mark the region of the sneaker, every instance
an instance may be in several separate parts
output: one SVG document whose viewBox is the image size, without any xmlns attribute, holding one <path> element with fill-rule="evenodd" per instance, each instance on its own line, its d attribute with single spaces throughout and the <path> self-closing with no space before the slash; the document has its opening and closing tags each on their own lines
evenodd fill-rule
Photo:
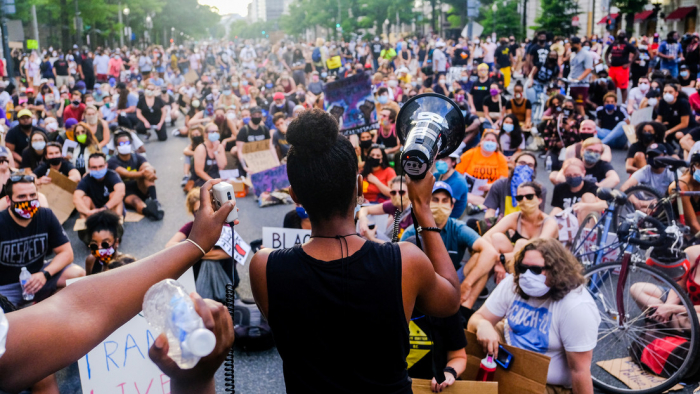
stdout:
<svg viewBox="0 0 700 394">
<path fill-rule="evenodd" d="M 149 198 L 145 201 L 146 206 L 143 210 L 143 215 L 156 220 L 162 220 L 164 215 L 164 211 L 160 203 L 156 200 Z"/>
<path fill-rule="evenodd" d="M 487 287 L 484 287 L 480 294 L 479 294 L 478 298 L 479 300 L 483 300 L 487 299 L 490 293 Z"/>
<path fill-rule="evenodd" d="M 172 135 L 173 136 L 180 136 L 180 131 L 178 129 L 174 129 L 176 130 L 173 130 Z"/>
<path fill-rule="evenodd" d="M 478 214 L 484 210 L 483 207 L 477 205 L 469 204 L 468 205 L 467 210 L 467 214 L 470 215 Z"/>
<path fill-rule="evenodd" d="M 189 180 L 189 176 L 187 175 L 185 175 L 182 180 L 181 183 L 181 187 L 185 187 L 187 183 Z"/>
</svg>

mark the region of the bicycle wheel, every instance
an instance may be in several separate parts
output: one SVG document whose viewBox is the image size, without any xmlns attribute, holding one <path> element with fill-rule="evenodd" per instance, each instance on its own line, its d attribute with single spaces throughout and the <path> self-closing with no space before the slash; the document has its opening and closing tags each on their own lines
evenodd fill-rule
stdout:
<svg viewBox="0 0 700 394">
<path fill-rule="evenodd" d="M 636 210 L 638 210 L 652 216 L 666 225 L 670 225 L 673 218 L 673 212 L 669 204 L 664 202 L 661 195 L 654 189 L 645 185 L 637 185 L 627 189 L 625 192 L 627 195 L 627 199 L 624 205 L 619 206 L 617 210 L 615 221 L 617 229 L 624 220 L 629 219 L 633 216 Z"/>
<path fill-rule="evenodd" d="M 600 242 L 603 229 L 601 225 L 596 226 L 599 220 L 599 213 L 589 213 L 583 220 L 580 225 L 576 235 L 572 242 L 570 250 L 575 257 L 586 267 L 593 265 L 595 262 L 595 251 L 597 251 L 600 245 Z"/>
<path fill-rule="evenodd" d="M 592 267 L 586 270 L 587 290 L 594 300 L 599 310 L 601 321 L 598 331 L 598 341 L 593 353 L 591 372 L 594 385 L 608 392 L 646 394 L 663 392 L 674 385 L 690 371 L 698 351 L 700 330 L 697 314 L 686 294 L 678 285 L 657 269 L 644 265 L 629 264 L 628 269 L 628 276 L 623 288 L 622 304 L 625 318 L 623 325 L 619 324 L 620 310 L 617 301 L 618 280 L 622 262 L 613 262 Z M 662 304 L 669 297 L 677 297 L 679 313 L 671 315 L 670 323 L 662 323 L 649 318 L 654 312 L 649 305 Z M 687 357 L 680 357 L 675 353 L 661 354 L 648 345 L 659 341 L 679 341 L 688 351 Z M 618 364 L 618 370 L 638 369 L 645 379 L 630 380 L 628 385 L 611 374 L 607 369 L 613 369 L 612 364 Z M 660 362 L 661 368 L 658 372 L 668 377 L 664 378 L 641 366 L 643 349 L 647 366 L 650 358 Z"/>
</svg>

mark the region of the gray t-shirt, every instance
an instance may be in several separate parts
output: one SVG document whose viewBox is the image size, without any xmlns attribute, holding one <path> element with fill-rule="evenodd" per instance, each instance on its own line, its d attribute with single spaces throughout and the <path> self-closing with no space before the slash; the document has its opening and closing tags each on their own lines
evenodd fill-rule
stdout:
<svg viewBox="0 0 700 394">
<path fill-rule="evenodd" d="M 668 169 L 664 169 L 663 173 L 657 174 L 653 172 L 650 165 L 646 165 L 631 175 L 632 177 L 638 181 L 638 184 L 644 184 L 651 187 L 661 195 L 666 195 L 669 186 L 674 180 L 673 173 Z"/>
<path fill-rule="evenodd" d="M 569 79 L 578 79 L 583 73 L 586 69 L 593 69 L 593 62 L 592 55 L 588 51 L 581 49 L 571 58 L 570 63 L 570 70 Z M 589 82 L 591 76 L 590 72 L 582 82 Z"/>
<path fill-rule="evenodd" d="M 501 178 L 493 183 L 485 199 L 484 205 L 489 209 L 496 209 L 496 216 L 503 215 L 506 211 L 505 205 L 507 196 L 512 198 L 510 188 L 510 178 Z M 545 211 L 545 201 L 547 201 L 547 189 L 542 187 L 542 202 L 540 205 L 540 210 Z"/>
</svg>

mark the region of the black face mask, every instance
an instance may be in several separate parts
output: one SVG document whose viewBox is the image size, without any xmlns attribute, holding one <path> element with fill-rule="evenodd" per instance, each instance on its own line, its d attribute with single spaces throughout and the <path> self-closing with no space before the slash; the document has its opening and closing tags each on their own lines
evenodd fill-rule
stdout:
<svg viewBox="0 0 700 394">
<path fill-rule="evenodd" d="M 571 115 L 573 111 L 573 110 L 568 108 L 564 108 L 563 110 L 563 114 L 567 117 L 571 116 Z"/>
<path fill-rule="evenodd" d="M 546 39 L 538 39 L 538 41 L 540 44 L 544 44 L 546 43 Z"/>
<path fill-rule="evenodd" d="M 562 108 L 560 106 L 556 106 L 558 107 L 555 107 L 555 111 L 557 112 L 561 112 L 562 110 Z"/>
<path fill-rule="evenodd" d="M 380 165 L 380 159 L 369 157 L 366 160 L 365 165 L 369 167 L 370 168 L 374 168 Z"/>
<path fill-rule="evenodd" d="M 654 142 L 654 134 L 648 133 L 642 133 L 642 141 L 647 144 L 652 142 L 653 140 Z"/>
<path fill-rule="evenodd" d="M 251 122 L 256 125 L 260 124 L 262 120 L 262 118 L 251 118 Z"/>
<path fill-rule="evenodd" d="M 54 158 L 48 159 L 48 163 L 53 166 L 57 166 L 58 165 L 62 162 L 62 158 L 60 157 L 56 157 Z"/>
<path fill-rule="evenodd" d="M 362 149 L 366 149 L 372 146 L 372 142 L 371 138 L 370 140 L 364 140 L 360 141 L 360 146 Z"/>
<path fill-rule="evenodd" d="M 20 127 L 25 130 L 30 130 L 32 128 L 32 124 L 30 123 L 28 124 L 20 124 Z"/>
<path fill-rule="evenodd" d="M 204 141 L 203 137 L 201 136 L 195 136 L 191 138 L 193 139 L 192 140 L 193 144 L 198 145 L 203 143 Z"/>
<path fill-rule="evenodd" d="M 547 60 L 549 64 L 555 64 L 557 60 L 558 59 L 552 58 L 548 58 Z"/>
</svg>

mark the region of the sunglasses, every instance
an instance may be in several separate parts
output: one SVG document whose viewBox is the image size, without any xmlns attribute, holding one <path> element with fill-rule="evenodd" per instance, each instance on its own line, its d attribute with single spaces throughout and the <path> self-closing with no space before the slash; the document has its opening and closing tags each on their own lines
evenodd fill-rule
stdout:
<svg viewBox="0 0 700 394">
<path fill-rule="evenodd" d="M 400 191 L 395 190 L 391 190 L 390 193 L 391 196 L 394 196 L 398 194 L 400 196 L 402 196 L 406 194 L 406 191 L 404 190 L 398 190 Z"/>
<path fill-rule="evenodd" d="M 517 267 L 518 270 L 520 274 L 525 274 L 529 269 L 533 274 L 538 275 L 539 275 L 547 268 L 543 267 L 527 265 L 520 263 Z"/>
<path fill-rule="evenodd" d="M 98 244 L 94 242 L 93 242 L 88 245 L 91 251 L 96 251 L 99 249 L 108 249 L 113 246 L 104 240 L 98 247 Z"/>
<path fill-rule="evenodd" d="M 537 195 L 533 194 L 526 194 L 524 195 L 517 195 L 515 198 L 517 202 L 521 202 L 525 197 L 528 200 L 533 200 L 533 198 Z"/>
<path fill-rule="evenodd" d="M 28 182 L 34 182 L 36 178 L 32 175 L 27 175 L 21 174 L 19 175 L 14 175 L 10 176 L 9 180 L 14 183 L 17 182 L 23 181 Z"/>
<path fill-rule="evenodd" d="M 211 129 L 213 130 L 208 130 L 205 132 L 210 133 L 217 133 L 218 131 L 218 129 Z"/>
</svg>

